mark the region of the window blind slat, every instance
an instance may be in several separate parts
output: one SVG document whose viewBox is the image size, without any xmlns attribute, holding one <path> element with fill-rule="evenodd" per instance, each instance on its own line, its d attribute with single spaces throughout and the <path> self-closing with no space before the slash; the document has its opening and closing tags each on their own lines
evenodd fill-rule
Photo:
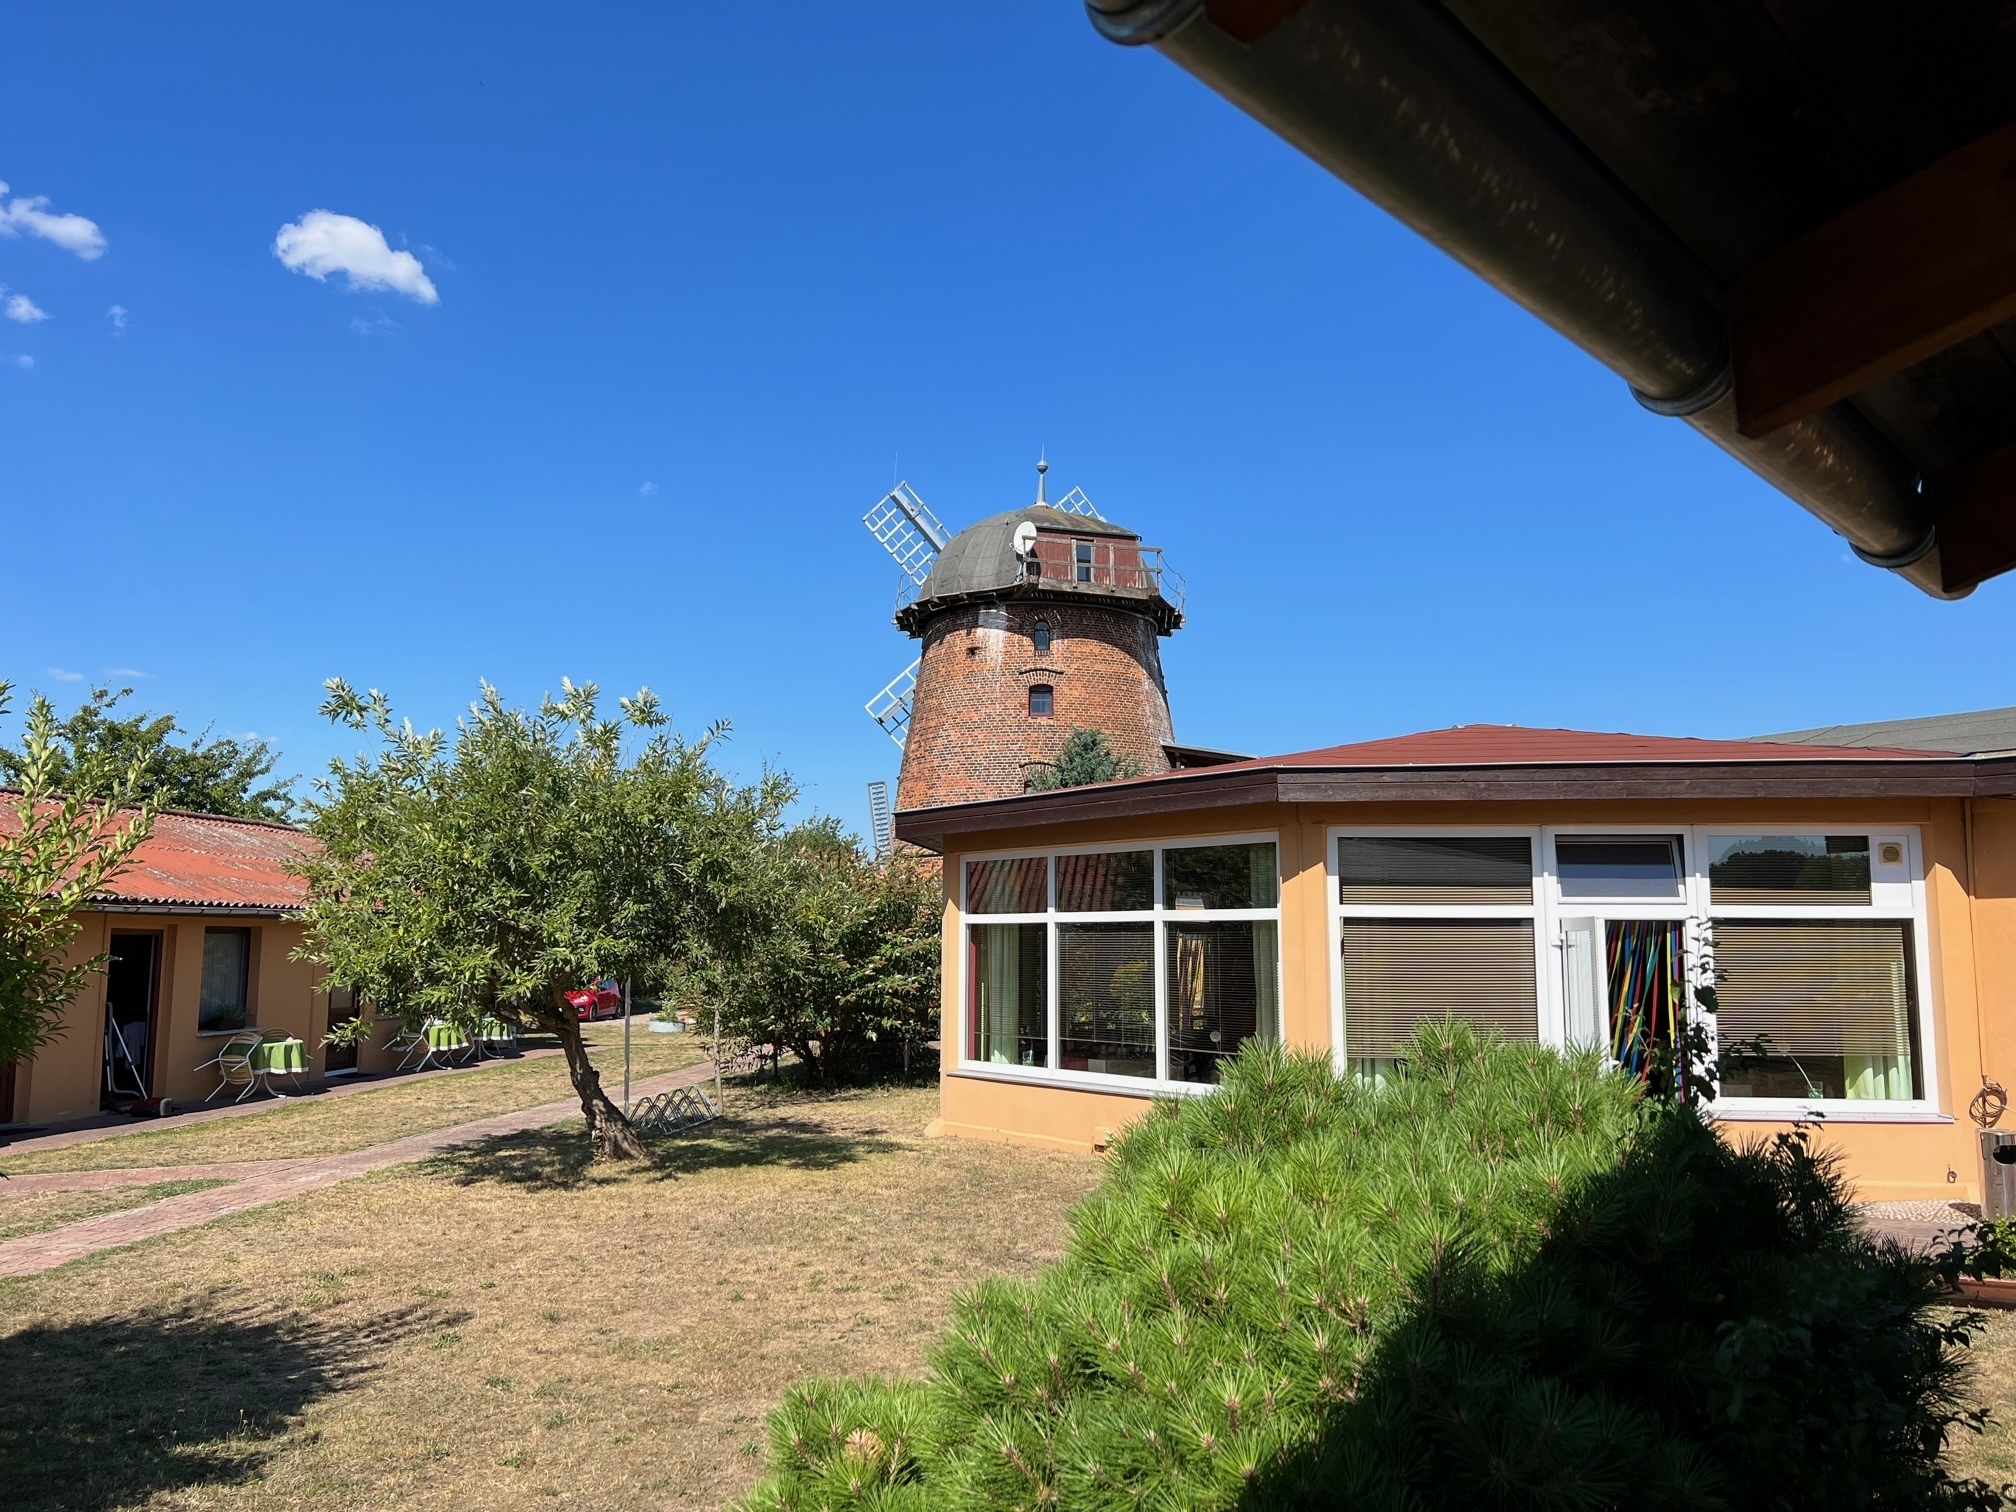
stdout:
<svg viewBox="0 0 2016 1512">
<path fill-rule="evenodd" d="M 1341 902 L 1349 904 L 1523 904 L 1532 902 L 1533 861 L 1530 838 L 1517 836 L 1435 837 L 1360 836 L 1339 838 L 1338 871 Z"/>
<path fill-rule="evenodd" d="M 1529 1042 L 1538 1038 L 1534 927 L 1531 920 L 1346 920 L 1342 923 L 1346 1048 L 1349 1058 L 1388 1058 L 1403 1054 L 1418 1022 L 1454 1015 L 1487 1032 Z"/>
<path fill-rule="evenodd" d="M 1912 1003 L 1908 925 L 1905 921 L 1833 922 L 1759 922 L 1722 920 L 1714 926 L 1719 1036 L 1725 1047 L 1767 1036 L 1773 1055 L 1875 1057 L 1910 1056 Z"/>
</svg>

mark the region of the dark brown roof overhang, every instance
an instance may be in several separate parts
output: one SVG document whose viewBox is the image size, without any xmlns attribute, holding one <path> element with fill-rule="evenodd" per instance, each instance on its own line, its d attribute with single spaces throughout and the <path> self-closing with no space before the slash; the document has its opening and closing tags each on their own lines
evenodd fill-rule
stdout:
<svg viewBox="0 0 2016 1512">
<path fill-rule="evenodd" d="M 1161 814 L 1277 804 L 1324 803 L 1651 801 L 1655 800 L 1964 798 L 2016 796 L 2016 756 L 1984 758 L 1837 759 L 1734 762 L 1537 763 L 1472 766 L 1337 767 L 1269 765 L 1198 769 L 1127 781 L 896 812 L 894 833 L 903 841 L 942 853 L 952 837 Z"/>
<path fill-rule="evenodd" d="M 2016 565 L 2016 60 L 2008 3 L 1869 8 L 1816 5 L 1649 6 L 1625 0 L 1085 0 L 1095 27 L 1112 41 L 1153 47 L 1610 367 L 1653 412 L 1680 418 L 1844 536 L 1863 560 L 1949 599 Z"/>
</svg>

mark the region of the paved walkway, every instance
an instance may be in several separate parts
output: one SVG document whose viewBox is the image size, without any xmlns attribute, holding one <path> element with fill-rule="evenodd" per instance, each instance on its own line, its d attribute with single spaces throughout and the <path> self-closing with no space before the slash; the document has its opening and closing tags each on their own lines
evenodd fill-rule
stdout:
<svg viewBox="0 0 2016 1512">
<path fill-rule="evenodd" d="M 413 1072 L 384 1072 L 356 1078 L 346 1077 L 296 1092 L 217 1106 L 196 1103 L 189 1110 L 163 1118 L 135 1119 L 123 1114 L 105 1113 L 65 1123 L 53 1132 L 34 1134 L 22 1130 L 0 1131 L 0 1157 L 56 1149 L 130 1134 L 176 1128 L 191 1124 L 257 1115 L 330 1097 L 340 1097 L 443 1077 L 467 1074 L 497 1066 L 501 1062 L 495 1056 L 475 1063 Z M 564 1054 L 557 1047 L 528 1050 L 510 1060 L 542 1059 Z M 607 1047 L 588 1046 L 591 1056 Z"/>
<path fill-rule="evenodd" d="M 279 1201 L 381 1169 L 483 1141 L 546 1126 L 580 1115 L 579 1101 L 570 1098 L 332 1156 L 277 1161 L 98 1172 L 57 1173 L 12 1178 L 3 1190 L 8 1194 L 148 1183 L 157 1181 L 225 1176 L 232 1183 L 77 1222 L 57 1229 L 0 1242 L 0 1278 L 33 1275 L 85 1256 Z M 633 1101 L 714 1079 L 709 1062 L 632 1083 Z"/>
</svg>

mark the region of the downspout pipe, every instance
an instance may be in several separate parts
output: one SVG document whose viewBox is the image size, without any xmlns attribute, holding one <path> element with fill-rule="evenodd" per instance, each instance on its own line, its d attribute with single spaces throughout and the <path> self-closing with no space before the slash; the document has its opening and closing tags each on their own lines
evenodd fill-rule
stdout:
<svg viewBox="0 0 2016 1512">
<path fill-rule="evenodd" d="M 1085 0 L 1094 27 L 1117 44 L 1153 46 L 1616 372 L 1648 409 L 1679 417 L 1840 533 L 1863 560 L 1895 571 L 1931 595 L 1946 598 L 1933 521 L 1914 466 L 1854 411 L 1840 404 L 1755 440 L 1740 435 L 1732 390 L 1726 292 L 1710 270 L 1436 0 Z"/>
</svg>

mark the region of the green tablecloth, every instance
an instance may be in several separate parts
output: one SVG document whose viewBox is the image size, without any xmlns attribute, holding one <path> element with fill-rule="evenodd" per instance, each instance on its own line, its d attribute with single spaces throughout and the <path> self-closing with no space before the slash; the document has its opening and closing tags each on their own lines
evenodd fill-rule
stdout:
<svg viewBox="0 0 2016 1512">
<path fill-rule="evenodd" d="M 429 1023 L 425 1031 L 427 1042 L 433 1050 L 450 1050 L 464 1048 L 469 1044 L 468 1038 L 458 1026 L 446 1022 Z"/>
<path fill-rule="evenodd" d="M 487 1017 L 480 1020 L 476 1027 L 476 1037 L 483 1040 L 505 1040 L 513 1038 L 516 1032 L 509 1024 L 499 1018 Z"/>
<path fill-rule="evenodd" d="M 302 1074 L 307 1070 L 304 1042 L 299 1039 L 265 1040 L 251 1049 L 249 1060 L 250 1070 L 267 1074 Z"/>
</svg>

